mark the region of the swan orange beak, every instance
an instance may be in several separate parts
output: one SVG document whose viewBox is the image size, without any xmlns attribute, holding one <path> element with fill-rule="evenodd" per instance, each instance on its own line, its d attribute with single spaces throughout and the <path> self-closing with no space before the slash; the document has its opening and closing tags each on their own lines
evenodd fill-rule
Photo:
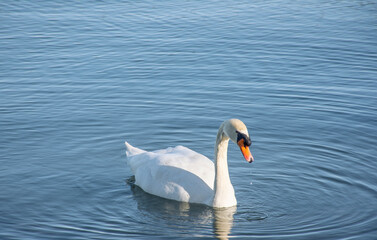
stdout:
<svg viewBox="0 0 377 240">
<path fill-rule="evenodd" d="M 254 161 L 254 159 L 250 151 L 249 147 L 244 144 L 244 139 L 240 139 L 237 143 L 240 148 L 241 151 L 246 161 L 250 163 Z"/>
</svg>

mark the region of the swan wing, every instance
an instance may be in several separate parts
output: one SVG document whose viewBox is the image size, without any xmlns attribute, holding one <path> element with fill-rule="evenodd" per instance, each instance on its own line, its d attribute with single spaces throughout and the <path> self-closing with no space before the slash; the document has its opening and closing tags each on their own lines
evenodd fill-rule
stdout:
<svg viewBox="0 0 377 240">
<path fill-rule="evenodd" d="M 146 192 L 162 197 L 179 201 L 187 202 L 200 203 L 210 205 L 213 198 L 213 189 L 215 173 L 213 162 L 203 155 L 182 146 L 149 152 L 144 151 L 133 147 L 126 142 L 127 152 L 127 161 L 135 177 L 135 184 L 142 188 Z"/>
</svg>

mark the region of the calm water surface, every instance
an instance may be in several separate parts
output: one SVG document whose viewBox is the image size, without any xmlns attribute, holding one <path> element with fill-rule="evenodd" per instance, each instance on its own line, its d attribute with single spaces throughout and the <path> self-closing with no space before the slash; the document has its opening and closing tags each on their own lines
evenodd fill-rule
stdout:
<svg viewBox="0 0 377 240">
<path fill-rule="evenodd" d="M 1 1 L 0 9 L 0 239 L 191 239 L 195 238 L 284 239 L 377 239 L 377 128 L 377 6 L 375 1 L 130 1 L 38 1 Z M 211 158 L 218 126 L 227 118 L 240 118 L 249 127 L 255 163 L 248 165 L 235 145 L 230 145 L 229 156 L 230 173 L 238 201 L 237 208 L 217 210 L 201 205 L 179 203 L 152 196 L 132 185 L 132 174 L 125 162 L 124 140 L 146 150 L 154 150 L 182 144 Z"/>
</svg>

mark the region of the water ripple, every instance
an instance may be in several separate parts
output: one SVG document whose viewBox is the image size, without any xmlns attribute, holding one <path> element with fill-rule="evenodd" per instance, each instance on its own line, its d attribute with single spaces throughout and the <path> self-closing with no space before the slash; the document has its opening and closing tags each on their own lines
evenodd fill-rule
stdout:
<svg viewBox="0 0 377 240">
<path fill-rule="evenodd" d="M 38 239 L 49 238 L 74 239 L 166 239 L 195 238 L 342 239 L 347 238 L 374 239 L 377 232 L 376 225 L 377 170 L 375 140 L 377 136 L 374 122 L 377 118 L 376 77 L 377 56 L 375 18 L 376 2 L 310 1 L 297 3 L 267 2 L 190 1 L 177 3 L 164 1 L 124 2 L 105 1 L 99 2 L 23 1 L 4 1 L 0 3 L 0 146 L 0 180 L 2 192 L 0 199 L 0 239 Z M 248 127 L 253 143 L 251 150 L 256 160 L 251 166 L 243 161 L 236 145 L 230 145 L 228 155 L 231 179 L 237 195 L 238 207 L 226 210 L 218 210 L 199 205 L 179 203 L 152 196 L 124 181 L 133 175 L 125 163 L 124 140 L 147 150 L 183 145 L 212 158 L 217 127 L 227 118 L 241 118 Z"/>
</svg>

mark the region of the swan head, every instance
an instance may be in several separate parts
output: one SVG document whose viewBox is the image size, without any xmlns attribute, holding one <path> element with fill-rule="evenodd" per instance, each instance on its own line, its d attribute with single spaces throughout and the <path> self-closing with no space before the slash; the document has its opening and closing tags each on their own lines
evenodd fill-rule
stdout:
<svg viewBox="0 0 377 240">
<path fill-rule="evenodd" d="M 224 134 L 228 136 L 231 140 L 239 146 L 242 153 L 245 159 L 250 163 L 254 161 L 254 159 L 250 151 L 251 140 L 250 139 L 247 128 L 244 123 L 240 120 L 236 119 L 231 119 L 225 122 L 224 121 L 224 126 L 223 130 Z"/>
</svg>

